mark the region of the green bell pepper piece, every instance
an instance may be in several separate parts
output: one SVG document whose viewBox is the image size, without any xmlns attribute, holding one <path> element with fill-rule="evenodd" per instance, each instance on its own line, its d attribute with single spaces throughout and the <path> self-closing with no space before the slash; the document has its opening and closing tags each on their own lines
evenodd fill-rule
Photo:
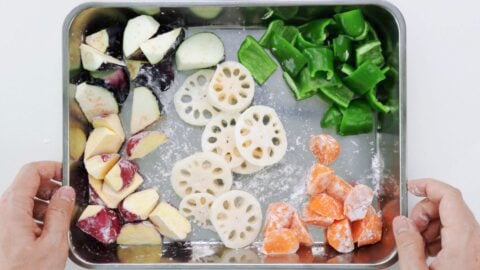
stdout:
<svg viewBox="0 0 480 270">
<path fill-rule="evenodd" d="M 284 20 L 288 20 L 293 18 L 297 15 L 299 8 L 298 6 L 287 6 L 283 7 L 271 7 L 272 10 L 274 14 L 275 15 L 280 18 Z"/>
<path fill-rule="evenodd" d="M 371 132 L 373 128 L 373 114 L 371 109 L 368 103 L 364 100 L 360 99 L 357 99 L 352 101 L 347 109 L 343 113 L 343 115 L 338 132 L 340 135 L 345 136 Z"/>
<path fill-rule="evenodd" d="M 369 60 L 367 60 L 362 64 L 352 73 L 344 79 L 345 84 L 359 95 L 363 95 L 364 94 L 375 87 L 379 82 L 385 79 L 385 75 L 380 68 Z"/>
<path fill-rule="evenodd" d="M 353 38 L 356 38 L 360 36 L 365 32 L 366 24 L 362 13 L 360 9 L 353 10 L 337 14 L 334 17 L 336 21 L 340 26 L 343 30 L 345 34 Z"/>
<path fill-rule="evenodd" d="M 331 100 L 336 104 L 341 107 L 346 108 L 348 107 L 355 94 L 354 92 L 349 89 L 349 88 L 342 84 L 340 85 L 328 85 L 319 87 L 320 92 Z"/>
<path fill-rule="evenodd" d="M 372 108 L 383 113 L 389 113 L 392 109 L 391 107 L 384 104 L 380 102 L 377 98 L 376 93 L 376 89 L 371 89 L 368 93 L 367 91 L 366 97 L 368 102 Z"/>
<path fill-rule="evenodd" d="M 267 29 L 260 39 L 259 43 L 262 47 L 269 48 L 271 47 L 271 41 L 273 34 L 280 33 L 282 30 L 284 26 L 284 22 L 281 20 L 275 20 L 271 22 L 270 23 Z"/>
<path fill-rule="evenodd" d="M 322 45 L 323 43 L 326 39 L 328 35 L 327 27 L 334 24 L 334 21 L 331 19 L 322 19 L 318 20 L 315 20 L 306 24 L 300 26 L 299 29 L 305 39 L 309 41 L 318 45 Z"/>
<path fill-rule="evenodd" d="M 352 43 L 351 39 L 346 36 L 342 35 L 339 35 L 339 36 L 333 39 L 333 47 L 334 55 L 337 60 L 341 62 L 346 62 L 348 61 L 351 54 L 352 47 Z"/>
<path fill-rule="evenodd" d="M 277 65 L 265 51 L 257 42 L 252 36 L 248 35 L 241 45 L 238 51 L 238 58 L 239 62 L 245 66 L 249 70 L 256 81 L 261 85 L 274 73 L 277 68 Z"/>
<path fill-rule="evenodd" d="M 345 63 L 341 65 L 340 70 L 343 73 L 348 76 L 352 74 L 354 72 L 354 68 L 348 64 L 346 63 Z"/>
<path fill-rule="evenodd" d="M 369 60 L 376 65 L 381 67 L 384 63 L 384 58 L 382 52 L 381 42 L 379 41 L 370 41 L 356 48 L 356 62 L 357 66 L 361 65 L 363 63 L 368 60 Z"/>
<path fill-rule="evenodd" d="M 317 47 L 317 45 L 306 40 L 301 33 L 298 33 L 298 34 L 295 40 L 295 47 L 301 51 L 303 51 L 308 48 L 309 48 Z"/>
<path fill-rule="evenodd" d="M 333 77 L 334 73 L 334 69 L 333 52 L 330 48 L 326 47 L 320 47 L 318 48 L 309 48 L 304 50 L 304 54 L 308 61 L 308 66 L 311 76 L 316 76 L 326 74 L 327 81 Z"/>
<path fill-rule="evenodd" d="M 323 128 L 334 128 L 332 127 L 338 128 L 342 120 L 343 115 L 341 111 L 334 105 L 333 105 L 329 107 L 329 108 L 324 114 L 320 122 L 320 126 Z"/>
<path fill-rule="evenodd" d="M 288 72 L 294 78 L 302 69 L 307 63 L 307 59 L 302 53 L 286 40 L 278 34 L 274 34 L 272 38 L 272 44 L 271 51 L 276 58 L 278 60 L 284 71 Z"/>
<path fill-rule="evenodd" d="M 298 28 L 294 26 L 284 26 L 280 33 L 282 37 L 291 43 L 294 44 L 297 37 L 297 35 L 299 35 L 300 34 Z"/>
<path fill-rule="evenodd" d="M 289 72 L 283 72 L 283 77 L 285 81 L 293 93 L 295 97 L 296 100 L 303 100 L 312 97 L 316 93 L 315 89 L 311 90 L 311 85 L 300 85 L 300 89 L 297 85 L 297 84 L 288 73 Z M 303 82 L 306 83 L 308 82 Z"/>
</svg>

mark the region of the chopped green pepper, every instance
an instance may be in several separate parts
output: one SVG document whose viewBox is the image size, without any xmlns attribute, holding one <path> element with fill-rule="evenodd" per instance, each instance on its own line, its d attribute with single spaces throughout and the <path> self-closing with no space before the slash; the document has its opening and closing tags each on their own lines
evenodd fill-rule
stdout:
<svg viewBox="0 0 480 270">
<path fill-rule="evenodd" d="M 354 135 L 364 133 L 368 133 L 372 131 L 373 127 L 373 116 L 372 111 L 369 105 L 366 101 L 361 99 L 357 99 L 352 101 L 347 109 L 343 113 L 342 120 L 338 132 L 341 136 Z"/>
<path fill-rule="evenodd" d="M 320 126 L 323 128 L 331 128 L 333 127 L 338 128 L 341 122 L 343 117 L 342 112 L 338 109 L 336 105 L 332 105 L 324 114 L 320 122 Z"/>
<path fill-rule="evenodd" d="M 362 64 L 352 73 L 347 77 L 344 80 L 347 86 L 348 86 L 359 95 L 363 95 L 364 94 L 375 87 L 379 82 L 385 79 L 385 75 L 380 68 L 369 60 L 367 60 Z"/>
<path fill-rule="evenodd" d="M 357 66 L 361 65 L 363 63 L 368 60 L 380 67 L 383 66 L 384 62 L 384 58 L 382 53 L 382 49 L 380 41 L 371 41 L 366 43 L 361 46 L 356 48 L 356 62 Z"/>
<path fill-rule="evenodd" d="M 309 70 L 306 66 L 299 74 L 296 79 L 295 81 L 300 93 L 313 93 L 312 95 L 316 93 L 319 86 L 319 81 L 315 78 L 311 77 Z"/>
<path fill-rule="evenodd" d="M 347 108 L 349 105 L 355 94 L 348 88 L 344 85 L 342 84 L 340 85 L 330 85 L 322 86 L 319 88 L 322 93 L 336 104 L 340 106 L 340 107 Z"/>
<path fill-rule="evenodd" d="M 241 45 L 238 51 L 238 56 L 239 62 L 245 66 L 251 73 L 257 82 L 261 85 L 276 71 L 277 65 L 257 42 L 253 37 L 249 35 L 244 41 Z"/>
<path fill-rule="evenodd" d="M 304 54 L 308 61 L 308 66 L 311 76 L 313 77 L 323 73 L 327 75 L 325 76 L 329 81 L 333 77 L 334 73 L 334 68 L 333 53 L 331 49 L 327 47 L 321 47 L 317 48 L 309 48 L 304 50 Z"/>
<path fill-rule="evenodd" d="M 301 33 L 298 33 L 298 34 L 295 40 L 295 47 L 300 50 L 302 51 L 308 48 L 312 48 L 317 46 L 317 45 L 306 40 Z"/>
<path fill-rule="evenodd" d="M 349 58 L 351 53 L 351 39 L 343 35 L 339 35 L 339 36 L 333 39 L 333 49 L 335 57 L 338 61 L 345 62 L 350 59 Z"/>
<path fill-rule="evenodd" d="M 271 41 L 272 45 L 271 50 L 273 54 L 279 62 L 282 67 L 284 71 L 287 71 L 293 78 L 297 75 L 307 63 L 307 59 L 302 53 L 286 40 L 278 34 L 274 34 Z"/>
<path fill-rule="evenodd" d="M 283 72 L 283 77 L 289 87 L 294 94 L 296 100 L 303 100 L 311 97 L 315 95 L 316 91 L 311 89 L 310 86 L 304 85 L 300 85 L 301 87 L 299 88 L 296 83 L 287 72 Z"/>
<path fill-rule="evenodd" d="M 391 107 L 384 104 L 379 101 L 376 96 L 376 91 L 375 89 L 371 89 L 366 95 L 367 100 L 372 108 L 379 111 L 384 113 L 388 113 L 390 112 L 392 108 Z"/>
<path fill-rule="evenodd" d="M 294 44 L 295 40 L 300 33 L 299 32 L 298 28 L 294 26 L 285 26 L 281 31 L 281 36 L 288 41 L 293 44 Z"/>
<path fill-rule="evenodd" d="M 284 22 L 280 20 L 275 20 L 271 22 L 270 23 L 266 31 L 262 36 L 259 41 L 259 43 L 262 47 L 269 48 L 271 47 L 271 41 L 273 34 L 280 33 L 282 30 L 284 26 Z"/>
<path fill-rule="evenodd" d="M 360 36 L 365 32 L 366 24 L 362 13 L 360 9 L 353 10 L 341 13 L 334 15 L 335 19 L 340 26 L 342 28 L 346 35 L 353 37 L 351 38 L 356 38 Z"/>
<path fill-rule="evenodd" d="M 346 75 L 348 76 L 352 74 L 354 72 L 354 68 L 348 64 L 346 63 L 345 63 L 341 65 L 340 71 Z"/>
<path fill-rule="evenodd" d="M 328 35 L 327 26 L 335 24 L 333 23 L 335 22 L 331 19 L 321 19 L 319 20 L 315 20 L 306 24 L 300 26 L 299 29 L 305 39 L 309 41 L 318 45 L 322 45 L 323 43 L 326 39 Z"/>
</svg>

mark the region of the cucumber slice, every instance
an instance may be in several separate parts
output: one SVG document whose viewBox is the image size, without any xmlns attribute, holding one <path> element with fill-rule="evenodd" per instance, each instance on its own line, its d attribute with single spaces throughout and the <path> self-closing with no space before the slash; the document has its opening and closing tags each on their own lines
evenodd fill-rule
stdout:
<svg viewBox="0 0 480 270">
<path fill-rule="evenodd" d="M 225 52 L 223 43 L 215 34 L 207 32 L 196 34 L 186 39 L 179 47 L 176 53 L 176 64 L 178 70 L 188 70 L 206 68 L 214 66 L 224 59 Z"/>
</svg>

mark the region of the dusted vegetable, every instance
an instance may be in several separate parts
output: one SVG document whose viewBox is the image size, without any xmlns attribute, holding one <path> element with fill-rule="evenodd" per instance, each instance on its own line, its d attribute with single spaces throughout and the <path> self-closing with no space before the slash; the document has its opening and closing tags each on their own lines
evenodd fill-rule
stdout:
<svg viewBox="0 0 480 270">
<path fill-rule="evenodd" d="M 352 73 L 347 77 L 344 80 L 347 86 L 348 86 L 359 95 L 363 95 L 364 94 L 375 87 L 379 82 L 385 79 L 385 75 L 380 68 L 369 60 L 368 60 L 361 65 Z"/>
<path fill-rule="evenodd" d="M 242 44 L 238 52 L 238 56 L 239 62 L 245 66 L 249 70 L 256 81 L 261 85 L 276 71 L 277 65 L 251 35 L 247 37 Z"/>
<path fill-rule="evenodd" d="M 346 136 L 347 135 L 354 135 L 364 133 L 368 133 L 372 131 L 373 127 L 373 116 L 372 111 L 369 105 L 365 100 L 358 99 L 351 102 L 349 106 L 343 113 L 343 117 L 338 131 L 340 135 Z"/>
<path fill-rule="evenodd" d="M 283 69 L 288 72 L 292 77 L 296 76 L 307 63 L 307 59 L 302 53 L 286 40 L 282 37 L 275 33 L 272 38 L 272 49 L 271 47 L 272 52 L 279 62 Z"/>
</svg>

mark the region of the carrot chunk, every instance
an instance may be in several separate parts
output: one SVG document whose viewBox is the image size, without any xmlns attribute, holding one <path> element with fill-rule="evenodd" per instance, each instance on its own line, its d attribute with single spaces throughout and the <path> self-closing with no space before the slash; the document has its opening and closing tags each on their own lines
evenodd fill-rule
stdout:
<svg viewBox="0 0 480 270">
<path fill-rule="evenodd" d="M 293 215 L 296 210 L 290 204 L 283 202 L 277 202 L 269 204 L 267 211 L 264 228 L 263 230 L 265 234 L 270 231 L 279 229 L 284 228 L 290 228 L 292 220 Z"/>
<path fill-rule="evenodd" d="M 371 206 L 370 206 L 364 219 L 352 222 L 352 237 L 354 242 L 357 242 L 358 248 L 365 245 L 374 244 L 378 242 L 382 239 L 382 221 L 380 217 Z"/>
<path fill-rule="evenodd" d="M 307 227 L 296 211 L 294 212 L 292 219 L 291 230 L 293 230 L 299 240 L 300 244 L 304 245 L 305 246 L 310 246 L 314 243 L 313 238 L 309 231 Z"/>
<path fill-rule="evenodd" d="M 319 226 L 325 228 L 326 228 L 334 222 L 334 219 L 329 217 L 324 217 L 317 214 L 311 210 L 307 207 L 305 207 L 303 211 L 303 221 L 308 224 Z"/>
</svg>

